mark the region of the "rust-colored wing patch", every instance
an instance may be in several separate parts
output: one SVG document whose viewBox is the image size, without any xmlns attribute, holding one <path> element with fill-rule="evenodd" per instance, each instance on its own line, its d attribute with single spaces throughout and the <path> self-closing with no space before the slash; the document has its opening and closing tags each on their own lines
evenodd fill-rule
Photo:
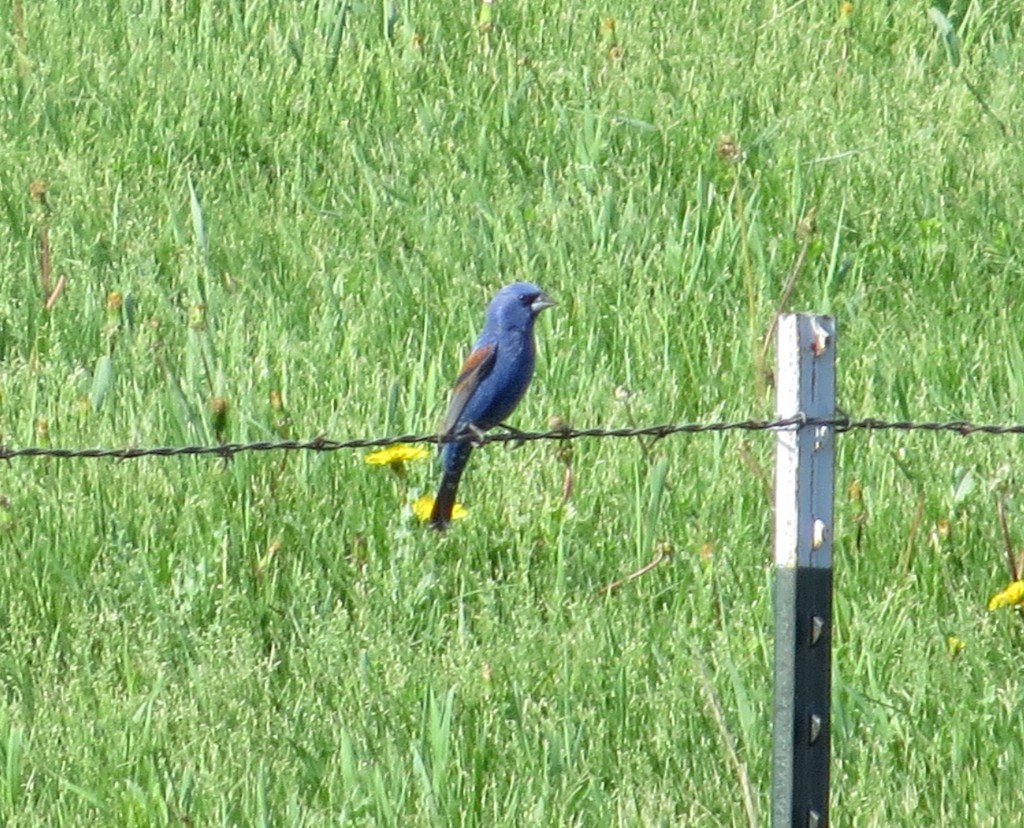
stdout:
<svg viewBox="0 0 1024 828">
<path fill-rule="evenodd" d="M 491 343 L 474 350 L 466 360 L 455 384 L 449 408 L 441 427 L 441 435 L 449 434 L 456 425 L 462 413 L 481 382 L 492 370 L 497 350 L 496 343 Z"/>
</svg>

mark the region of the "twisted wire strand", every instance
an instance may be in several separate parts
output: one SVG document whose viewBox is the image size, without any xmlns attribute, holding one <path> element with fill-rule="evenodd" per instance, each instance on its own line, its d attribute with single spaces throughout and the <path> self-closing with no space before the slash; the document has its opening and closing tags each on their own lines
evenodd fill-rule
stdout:
<svg viewBox="0 0 1024 828">
<path fill-rule="evenodd" d="M 788 418 L 700 423 L 665 424 L 611 429 L 599 428 L 562 428 L 537 432 L 525 432 L 508 428 L 485 435 L 467 434 L 452 436 L 413 434 L 343 440 L 332 440 L 322 436 L 307 440 L 288 440 L 165 447 L 134 447 L 73 449 L 50 447 L 11 448 L 0 444 L 0 461 L 27 458 L 128 460 L 152 457 L 174 457 L 215 455 L 226 460 L 243 453 L 290 452 L 308 451 L 323 452 L 387 447 L 396 445 L 434 444 L 456 441 L 470 441 L 477 445 L 496 443 L 519 444 L 538 441 L 564 441 L 584 439 L 623 439 L 650 438 L 656 440 L 679 434 L 693 434 L 735 431 L 758 432 L 808 427 L 830 427 L 841 433 L 856 431 L 948 432 L 967 437 L 975 434 L 998 435 L 1024 435 L 1024 424 L 980 424 L 962 420 L 939 422 L 890 421 L 872 418 L 856 419 L 845 417 L 814 418 L 797 415 Z"/>
</svg>

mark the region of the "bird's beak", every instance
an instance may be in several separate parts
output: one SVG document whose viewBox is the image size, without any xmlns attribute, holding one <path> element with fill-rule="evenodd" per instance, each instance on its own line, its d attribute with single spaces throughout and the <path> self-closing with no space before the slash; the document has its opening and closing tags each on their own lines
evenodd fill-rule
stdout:
<svg viewBox="0 0 1024 828">
<path fill-rule="evenodd" d="M 541 292 L 537 298 L 530 305 L 532 311 L 535 315 L 538 314 L 545 309 L 555 306 L 557 304 L 548 294 Z"/>
</svg>

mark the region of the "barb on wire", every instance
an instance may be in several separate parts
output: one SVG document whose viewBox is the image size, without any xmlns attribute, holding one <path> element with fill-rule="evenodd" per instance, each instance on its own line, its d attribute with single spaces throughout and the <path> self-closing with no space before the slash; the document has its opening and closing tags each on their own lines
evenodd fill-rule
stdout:
<svg viewBox="0 0 1024 828">
<path fill-rule="evenodd" d="M 675 435 L 736 431 L 773 431 L 796 427 L 832 427 L 838 432 L 863 431 L 906 431 L 949 432 L 965 436 L 976 434 L 1001 435 L 1024 435 L 1024 424 L 978 424 L 965 421 L 933 422 L 891 421 L 869 418 L 854 420 L 848 417 L 812 418 L 798 415 L 780 419 L 671 424 L 611 429 L 597 428 L 561 428 L 540 432 L 526 432 L 510 429 L 482 435 L 470 434 L 451 436 L 413 434 L 339 441 L 320 436 L 309 440 L 290 440 L 169 447 L 138 447 L 71 449 L 48 447 L 11 448 L 0 444 L 0 461 L 26 458 L 131 460 L 149 457 L 173 457 L 215 455 L 226 460 L 239 454 L 284 451 L 330 452 L 353 449 L 380 448 L 400 444 L 432 444 L 472 440 L 475 444 L 504 443 L 519 444 L 538 441 L 563 441 L 583 439 L 649 437 L 656 440 Z"/>
</svg>

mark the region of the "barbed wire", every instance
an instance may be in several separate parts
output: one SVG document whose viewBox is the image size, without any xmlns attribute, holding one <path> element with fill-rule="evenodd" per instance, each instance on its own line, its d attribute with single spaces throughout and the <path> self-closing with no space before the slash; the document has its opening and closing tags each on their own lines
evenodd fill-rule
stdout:
<svg viewBox="0 0 1024 828">
<path fill-rule="evenodd" d="M 1024 424 L 979 424 L 966 421 L 931 422 L 889 421 L 872 418 L 856 419 L 845 417 L 814 418 L 799 415 L 787 418 L 701 423 L 664 424 L 642 427 L 576 429 L 567 427 L 540 432 L 525 432 L 509 428 L 487 434 L 464 434 L 456 437 L 433 434 L 411 434 L 337 441 L 321 436 L 307 440 L 287 440 L 164 447 L 136 447 L 73 449 L 46 447 L 11 448 L 0 444 L 0 461 L 25 458 L 130 460 L 151 457 L 173 457 L 215 455 L 226 460 L 243 453 L 290 452 L 325 452 L 459 441 L 469 441 L 477 445 L 496 443 L 520 444 L 538 441 L 569 441 L 587 438 L 602 439 L 628 439 L 647 438 L 658 440 L 674 435 L 740 431 L 751 432 L 774 431 L 797 427 L 830 427 L 841 433 L 853 431 L 914 431 L 954 433 L 964 437 L 976 434 L 997 435 L 1024 435 Z"/>
</svg>

